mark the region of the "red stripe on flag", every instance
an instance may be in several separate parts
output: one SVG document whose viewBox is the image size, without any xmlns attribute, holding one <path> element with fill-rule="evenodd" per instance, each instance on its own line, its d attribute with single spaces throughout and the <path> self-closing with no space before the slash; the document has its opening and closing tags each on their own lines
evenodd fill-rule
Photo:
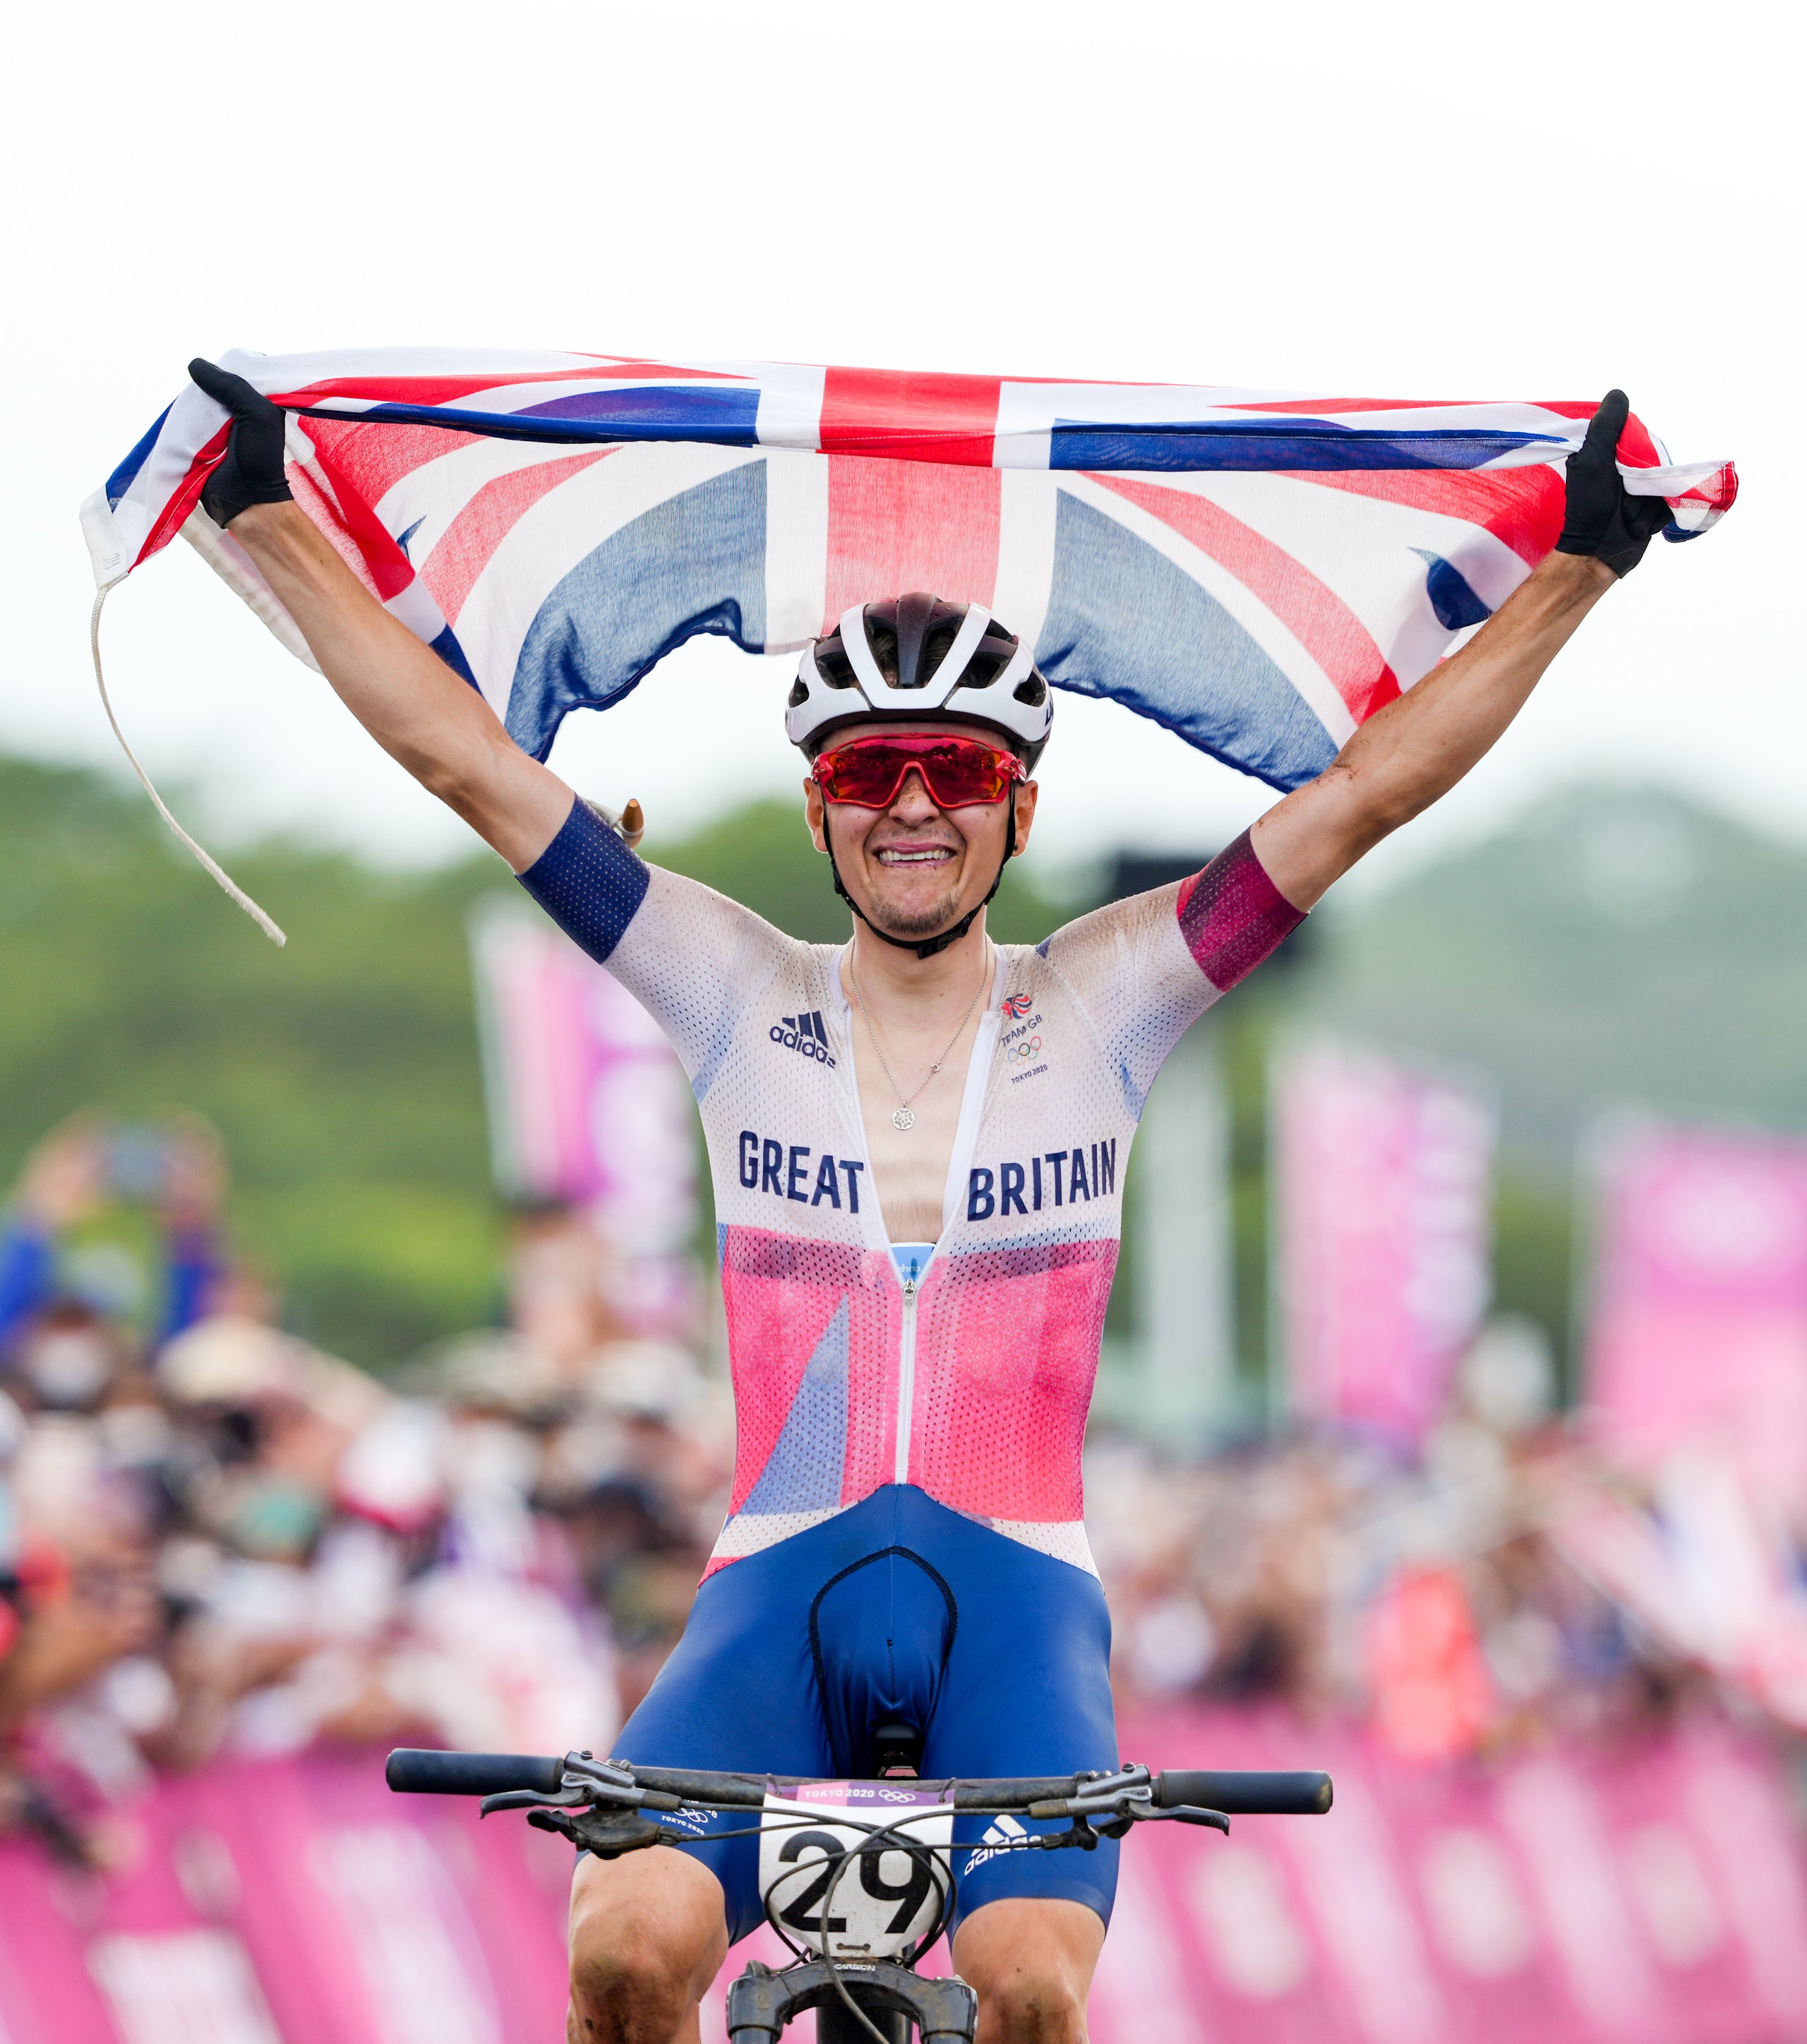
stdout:
<svg viewBox="0 0 1807 2044">
<path fill-rule="evenodd" d="M 1630 414 L 1617 444 L 1617 459 L 1628 467 L 1653 467 L 1663 465 L 1661 456 L 1647 428 L 1635 414 Z"/>
<path fill-rule="evenodd" d="M 380 586 L 365 551 L 349 531 L 337 506 L 309 471 L 290 463 L 286 471 L 296 505 L 315 524 L 323 536 L 345 562 L 360 582 L 382 601 L 406 584 L 406 577 L 388 576 L 389 587 Z"/>
<path fill-rule="evenodd" d="M 1663 466 L 1655 444 L 1644 422 L 1634 413 L 1629 415 L 1618 444 L 1617 459 L 1627 467 L 1640 467 Z M 1536 401 L 1540 408 L 1570 419 L 1590 420 L 1598 406 L 1598 400 L 1584 401 Z"/>
<path fill-rule="evenodd" d="M 820 432 L 821 451 L 989 467 L 993 463 L 1001 378 L 830 367 L 825 371 Z"/>
<path fill-rule="evenodd" d="M 1417 400 L 1364 398 L 1312 398 L 1289 401 L 1273 401 L 1225 405 L 1222 410 L 1278 415 L 1330 416 L 1351 413 L 1455 408 L 1484 401 L 1445 399 Z"/>
<path fill-rule="evenodd" d="M 386 603 L 413 581 L 414 569 L 394 537 L 384 527 L 362 490 L 356 470 L 342 465 L 331 434 L 317 437 L 309 432 L 321 469 L 338 501 L 336 521 L 363 556 L 371 583 L 380 599 Z M 321 497 L 321 516 L 333 517 L 331 501 Z M 313 422 L 303 421 L 304 433 Z"/>
<path fill-rule="evenodd" d="M 751 382 L 753 378 L 732 372 L 708 371 L 639 360 L 602 358 L 590 369 L 582 363 L 559 370 L 524 372 L 501 370 L 486 375 L 358 375 L 325 379 L 286 392 L 270 394 L 274 402 L 292 407 L 316 404 L 333 398 L 346 397 L 379 404 L 442 405 L 479 391 L 500 391 L 534 384 L 660 381 Z"/>
<path fill-rule="evenodd" d="M 461 430 L 394 423 L 309 420 L 302 428 L 325 461 L 329 460 L 336 478 L 343 476 L 371 506 L 379 505 L 394 485 L 431 462 L 464 448 L 486 442 L 486 437 Z"/>
<path fill-rule="evenodd" d="M 198 504 L 206 480 L 226 452 L 232 422 L 222 425 L 195 455 L 184 478 L 166 501 L 132 565 L 136 568 L 173 540 Z"/>
<path fill-rule="evenodd" d="M 882 461 L 837 455 L 830 459 L 825 632 L 848 607 L 917 590 L 929 590 L 948 601 L 991 604 L 998 559 L 1002 474 L 990 467 L 949 467 L 917 461 Z"/>
<path fill-rule="evenodd" d="M 418 570 L 448 623 L 455 626 L 473 585 L 497 548 L 525 513 L 560 483 L 620 450 L 606 448 L 559 457 L 494 478 L 478 490 L 457 515 Z"/>
<path fill-rule="evenodd" d="M 1288 472 L 1296 480 L 1367 498 L 1408 505 L 1483 526 L 1534 567 L 1553 547 L 1563 525 L 1566 492 L 1561 476 L 1545 464 L 1512 469 L 1458 471 L 1404 471 Z"/>
<path fill-rule="evenodd" d="M 1140 505 L 1228 570 L 1288 628 L 1328 677 L 1358 724 L 1401 694 L 1396 675 L 1364 625 L 1336 594 L 1292 555 L 1207 498 L 1123 477 L 1098 474 L 1092 479 Z"/>
</svg>

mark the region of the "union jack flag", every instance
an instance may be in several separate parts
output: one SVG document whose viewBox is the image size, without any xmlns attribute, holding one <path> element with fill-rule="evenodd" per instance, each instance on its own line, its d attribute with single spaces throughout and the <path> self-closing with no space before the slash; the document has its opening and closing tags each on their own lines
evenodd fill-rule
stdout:
<svg viewBox="0 0 1807 2044">
<path fill-rule="evenodd" d="M 1579 443 L 1593 402 L 1436 402 L 1200 387 L 541 353 L 383 349 L 281 358 L 234 352 L 223 363 L 289 411 L 288 468 L 295 496 L 381 601 L 486 697 L 525 750 L 544 758 L 567 711 L 617 702 L 685 639 L 714 632 L 755 652 L 790 649 L 825 632 L 848 605 L 917 587 L 983 605 L 1024 637 L 1055 686 L 1117 701 L 1282 790 L 1320 772 L 1359 722 L 1428 671 L 1461 632 L 1487 617 L 1551 547 L 1563 523 L 1563 460 Z M 189 386 L 83 509 L 98 584 L 109 587 L 181 532 L 304 659 L 302 640 L 242 550 L 198 509 L 201 487 L 226 447 L 226 415 Z M 1635 417 L 1618 448 L 1628 488 L 1669 501 L 1671 540 L 1695 536 L 1731 505 L 1737 482 L 1730 462 L 1677 467 Z"/>
</svg>

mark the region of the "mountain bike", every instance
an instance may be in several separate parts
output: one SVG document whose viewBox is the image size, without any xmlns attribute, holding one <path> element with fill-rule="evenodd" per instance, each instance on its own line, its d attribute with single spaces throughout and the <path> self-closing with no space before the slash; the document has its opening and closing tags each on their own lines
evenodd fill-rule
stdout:
<svg viewBox="0 0 1807 2044">
<path fill-rule="evenodd" d="M 870 1781 L 829 1781 L 640 1765 L 577 1751 L 558 1757 L 400 1749 L 389 1754 L 385 1777 L 393 1792 L 481 1796 L 481 1815 L 512 1811 L 606 1859 L 657 1845 L 691 1842 L 696 1819 L 711 1813 L 747 1813 L 745 1829 L 713 1836 L 759 1836 L 761 1890 L 767 1920 L 795 1957 L 782 1969 L 752 1961 L 729 1989 L 726 2026 L 732 2044 L 773 2044 L 799 2013 L 818 2010 L 818 2044 L 972 2044 L 978 2013 L 974 1991 L 958 1977 L 925 1978 L 915 1968 L 949 1921 L 956 1897 L 952 1821 L 962 1812 L 1013 1820 L 1009 1831 L 994 1824 L 978 1851 L 1094 1850 L 1102 1837 L 1121 1837 L 1138 1823 L 1167 1820 L 1228 1831 L 1236 1814 L 1323 1815 L 1332 1807 L 1332 1783 L 1324 1773 L 1160 1771 L 1128 1764 L 1113 1773 L 1033 1778 L 923 1781 L 913 1773 L 908 1739 L 881 1745 L 880 1760 L 895 1769 Z M 1029 1831 L 1022 1819 L 1067 1822 L 1064 1831 Z"/>
</svg>

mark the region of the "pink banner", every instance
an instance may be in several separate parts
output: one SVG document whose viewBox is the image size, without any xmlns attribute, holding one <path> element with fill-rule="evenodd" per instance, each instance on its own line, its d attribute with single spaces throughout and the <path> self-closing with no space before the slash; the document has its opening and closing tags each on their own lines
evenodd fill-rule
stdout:
<svg viewBox="0 0 1807 2044">
<path fill-rule="evenodd" d="M 216 1763 L 195 1776 L 167 1780 L 117 1814 L 110 1842 L 117 1865 L 106 1877 L 53 1866 L 33 1843 L 0 1844 L 0 2032 L 13 2044 L 539 2044 L 563 2034 L 563 1915 L 571 1862 L 568 1847 L 517 1821 L 478 1823 L 474 1806 L 460 1800 L 391 1796 L 383 1787 L 379 1757 L 363 1754 L 274 1763 Z"/>
<path fill-rule="evenodd" d="M 1336 1807 L 1326 1819 L 1238 1819 L 1228 1840 L 1173 1827 L 1132 1837 L 1124 1854 L 1125 1879 L 1091 2006 L 1096 2044 L 1159 2035 L 1168 2043 L 1436 2044 L 1482 2035 L 1501 2044 L 1581 2044 L 1623 2037 L 1653 2044 L 1703 2044 L 1798 2033 L 1807 2023 L 1807 1873 L 1780 1770 L 1764 1750 L 1712 1732 L 1609 1756 L 1544 1751 L 1493 1769 L 1424 1769 L 1389 1760 L 1360 1735 L 1188 1714 L 1126 1727 L 1125 1746 L 1163 1765 L 1328 1765 L 1336 1780 Z"/>
<path fill-rule="evenodd" d="M 1613 1128 L 1595 1143 L 1595 1267 L 1587 1359 L 1587 1395 L 1604 1436 L 1621 1454 L 1647 1464 L 1681 1446 L 1709 1450 L 1732 1462 L 1761 1496 L 1782 1504 L 1798 1497 L 1807 1477 L 1807 1143 L 1756 1134 L 1640 1123 Z"/>
<path fill-rule="evenodd" d="M 1388 1759 L 1359 1731 L 1187 1710 L 1126 1723 L 1124 1750 L 1159 1765 L 1328 1766 L 1336 1777 L 1336 1808 L 1324 1819 L 1237 1819 L 1231 1837 L 1171 1825 L 1141 1828 L 1125 1843 L 1118 1903 L 1091 2000 L 1094 2044 L 1738 2044 L 1807 2034 L 1807 1869 L 1781 1769 L 1765 1747 L 1709 1727 L 1608 1754 L 1548 1749 L 1494 1766 L 1432 1770 Z M 56 1869 L 33 1844 L 0 1845 L 0 2033 L 14 2044 L 539 2044 L 563 2035 L 567 1847 L 514 1819 L 480 1821 L 465 1800 L 389 1796 L 375 1754 L 216 1766 L 159 1788 L 120 1816 L 116 1871 L 104 1878 Z M 752 1957 L 779 1956 L 765 1932 L 736 1950 L 704 2009 L 704 2044 L 725 2044 L 725 1984 Z"/>
<path fill-rule="evenodd" d="M 695 1111 L 689 1084 L 667 1041 L 648 1014 L 613 978 L 524 901 L 480 901 L 471 918 L 471 939 L 494 1171 L 502 1190 L 511 1196 L 562 1201 L 582 1210 L 617 1261 L 611 1293 L 632 1325 L 646 1332 L 666 1332 L 685 1324 L 693 1289 L 686 1251 L 697 1220 Z"/>
<path fill-rule="evenodd" d="M 1416 1442 L 1443 1404 L 1452 1366 L 1476 1330 L 1488 1297 L 1489 1201 L 1494 1117 L 1485 1099 L 1459 1081 L 1425 1077 L 1371 1056 L 1323 1045 L 1297 1052 L 1277 1066 L 1274 1081 L 1277 1291 L 1292 1405 L 1301 1416 L 1374 1428 L 1406 1443 Z"/>
</svg>

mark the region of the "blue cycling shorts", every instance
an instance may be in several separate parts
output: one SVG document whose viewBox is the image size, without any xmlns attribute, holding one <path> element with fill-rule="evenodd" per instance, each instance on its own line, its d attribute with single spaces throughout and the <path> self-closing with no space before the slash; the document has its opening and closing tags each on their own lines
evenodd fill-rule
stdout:
<svg viewBox="0 0 1807 2044">
<path fill-rule="evenodd" d="M 922 1733 L 924 1778 L 1058 1775 L 1118 1765 L 1109 1676 L 1109 1622 L 1098 1579 L 959 1515 L 912 1485 L 889 1485 L 817 1526 L 723 1568 L 702 1584 L 683 1637 L 615 1743 L 616 1754 L 635 1763 L 830 1779 L 870 1775 L 871 1735 L 880 1723 L 902 1719 Z M 1117 1878 L 1117 1842 L 1106 1839 L 1092 1850 L 997 1850 L 1019 1821 L 973 1815 L 955 1819 L 956 1926 L 975 1909 L 1002 1897 L 1058 1898 L 1083 1903 L 1108 1923 Z M 721 1880 L 730 1942 L 744 1938 L 763 1920 L 757 1888 L 758 1839 L 713 1835 L 748 1827 L 748 1812 L 713 1816 L 685 1846 Z M 1064 1830 L 1066 1823 L 1022 1821 L 1025 1829 Z"/>
</svg>

